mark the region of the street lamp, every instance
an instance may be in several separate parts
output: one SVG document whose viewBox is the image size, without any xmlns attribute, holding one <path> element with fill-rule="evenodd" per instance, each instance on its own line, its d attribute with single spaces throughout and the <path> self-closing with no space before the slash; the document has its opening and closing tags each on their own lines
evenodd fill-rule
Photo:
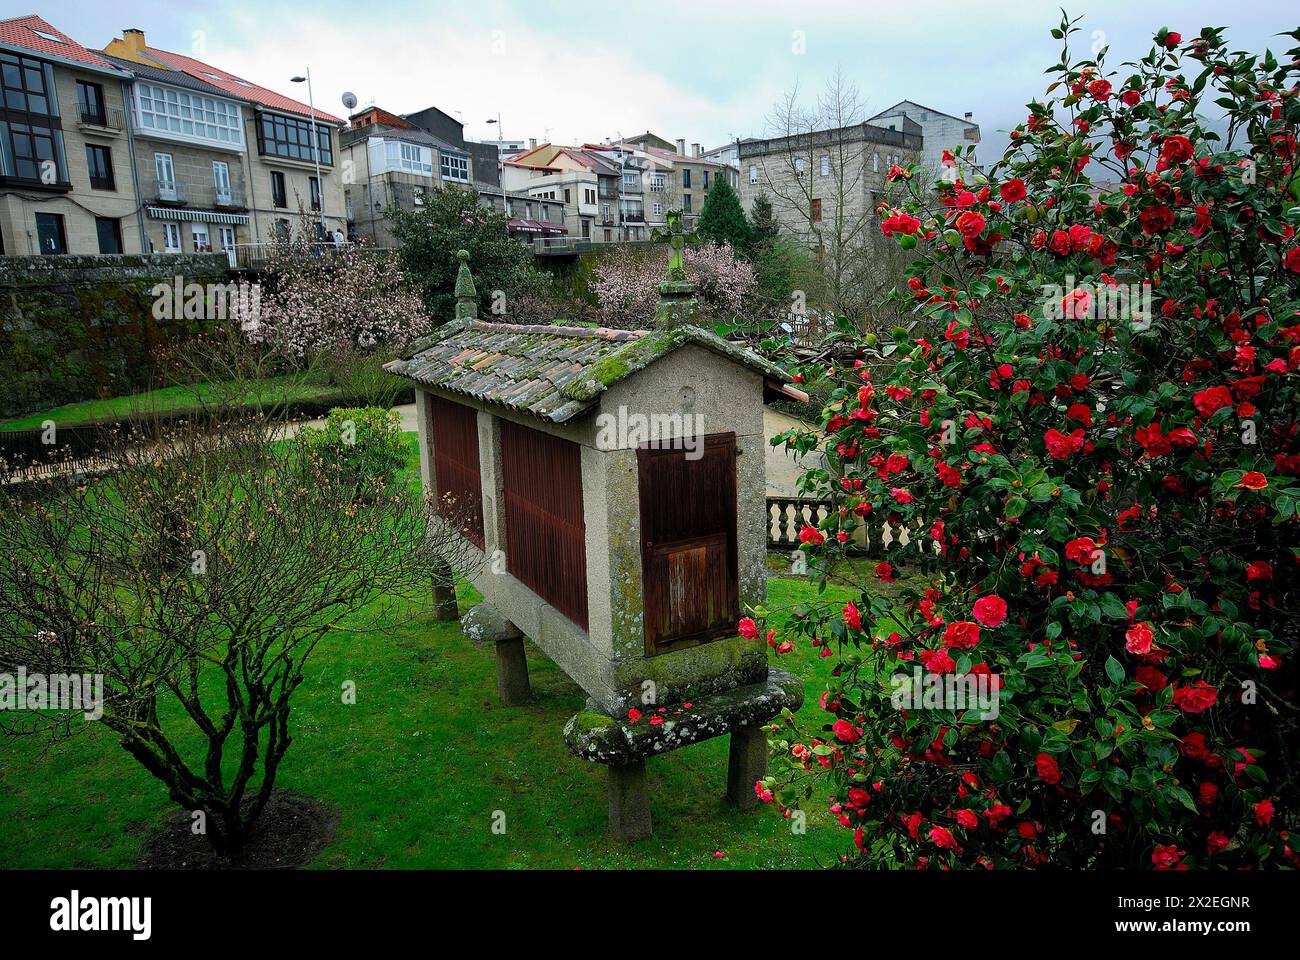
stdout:
<svg viewBox="0 0 1300 960">
<path fill-rule="evenodd" d="M 498 170 L 501 171 L 503 143 L 502 138 L 502 127 L 500 114 L 495 118 L 490 118 L 485 121 L 489 125 L 494 124 L 497 126 L 498 140 Z"/>
<path fill-rule="evenodd" d="M 290 82 L 299 83 L 306 82 L 309 96 L 309 105 L 311 121 L 311 130 L 312 154 L 316 172 L 316 181 L 320 199 L 319 203 L 320 225 L 322 233 L 322 240 L 326 230 L 324 207 L 324 187 L 319 158 L 319 135 L 314 108 L 314 100 L 309 67 L 305 76 L 295 76 L 290 78 Z"/>
</svg>

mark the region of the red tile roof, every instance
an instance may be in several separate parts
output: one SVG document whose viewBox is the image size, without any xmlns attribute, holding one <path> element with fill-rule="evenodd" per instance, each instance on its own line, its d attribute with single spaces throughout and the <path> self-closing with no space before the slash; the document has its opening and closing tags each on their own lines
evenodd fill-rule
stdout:
<svg viewBox="0 0 1300 960">
<path fill-rule="evenodd" d="M 85 64 L 99 69 L 122 73 L 120 69 L 92 51 L 80 45 L 36 14 L 0 20 L 0 44 L 20 48 L 61 60 Z M 62 43 L 44 38 L 36 34 L 37 30 L 54 37 L 61 38 Z"/>
<path fill-rule="evenodd" d="M 295 114 L 305 117 L 310 116 L 311 110 L 309 106 L 198 60 L 182 55 L 149 47 L 143 50 L 144 55 L 168 67 L 182 71 L 196 78 L 228 92 L 238 98 L 248 100 L 274 110 Z M 317 108 L 315 114 L 318 121 L 343 125 L 344 121 Z"/>
</svg>

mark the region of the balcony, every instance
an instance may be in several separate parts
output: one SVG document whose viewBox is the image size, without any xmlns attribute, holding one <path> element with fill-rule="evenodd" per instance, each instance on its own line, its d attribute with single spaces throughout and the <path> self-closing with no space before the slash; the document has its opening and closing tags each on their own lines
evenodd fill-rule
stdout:
<svg viewBox="0 0 1300 960">
<path fill-rule="evenodd" d="M 537 238 L 533 240 L 533 251 L 536 256 L 573 256 L 591 251 L 592 245 L 591 238 L 555 237 L 548 238 Z"/>
<path fill-rule="evenodd" d="M 121 109 L 97 109 L 83 107 L 78 108 L 78 126 L 88 132 L 96 132 L 116 135 L 124 129 L 124 115 Z"/>
<path fill-rule="evenodd" d="M 624 211 L 622 215 L 624 223 L 633 223 L 644 224 L 646 220 L 644 212 L 640 212 Z"/>
<path fill-rule="evenodd" d="M 188 202 L 187 192 L 184 186 L 178 182 L 174 181 L 158 180 L 157 185 L 157 198 L 160 203 L 183 204 Z"/>
<path fill-rule="evenodd" d="M 235 209 L 240 210 L 247 209 L 242 188 L 233 185 L 226 188 L 217 187 L 214 192 L 214 206 L 219 209 Z"/>
</svg>

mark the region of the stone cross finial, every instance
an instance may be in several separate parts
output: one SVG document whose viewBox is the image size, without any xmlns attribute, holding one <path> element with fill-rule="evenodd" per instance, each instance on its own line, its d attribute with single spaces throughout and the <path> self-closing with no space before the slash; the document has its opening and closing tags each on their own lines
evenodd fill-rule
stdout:
<svg viewBox="0 0 1300 960">
<path fill-rule="evenodd" d="M 461 248 L 457 254 L 460 264 L 455 285 L 455 320 L 472 319 L 477 318 L 478 302 L 478 295 L 472 274 L 468 265 L 469 252 Z"/>
<path fill-rule="evenodd" d="M 694 232 L 686 233 L 682 225 L 682 214 L 679 210 L 668 211 L 666 229 L 655 228 L 650 239 L 655 242 L 667 242 L 670 247 L 670 255 L 667 279 L 658 286 L 660 296 L 655 313 L 655 328 L 665 330 L 694 323 L 698 308 L 698 302 L 695 296 L 696 286 L 687 278 L 683 260 L 683 251 L 687 243 L 697 242 L 698 236 Z"/>
</svg>

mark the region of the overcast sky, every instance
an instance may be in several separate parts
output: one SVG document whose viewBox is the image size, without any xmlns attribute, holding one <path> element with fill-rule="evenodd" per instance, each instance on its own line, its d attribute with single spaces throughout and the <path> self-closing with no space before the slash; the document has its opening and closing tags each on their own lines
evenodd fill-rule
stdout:
<svg viewBox="0 0 1300 960">
<path fill-rule="evenodd" d="M 980 159 L 991 162 L 1006 144 L 1005 132 L 1024 118 L 1024 104 L 1044 88 L 1043 70 L 1059 56 L 1049 30 L 1060 20 L 1059 3 L 1035 0 L 898 2 L 891 0 L 656 0 L 647 3 L 574 0 L 366 0 L 320 0 L 312 4 L 241 0 L 46 0 L 40 5 L 0 0 L 3 16 L 37 12 L 84 45 L 100 48 L 127 27 L 142 28 L 151 46 L 190 54 L 270 88 L 305 100 L 305 90 L 287 79 L 310 66 L 318 107 L 345 117 L 340 98 L 345 90 L 399 114 L 434 105 L 464 121 L 469 139 L 496 139 L 496 129 L 483 121 L 501 114 L 504 137 L 574 143 L 652 130 L 664 137 L 715 146 L 738 136 L 763 135 L 772 103 L 796 82 L 811 97 L 838 64 L 859 87 L 871 113 L 906 98 L 958 116 L 972 110 L 984 133 Z M 1274 35 L 1300 25 L 1300 9 L 1288 2 L 1075 0 L 1071 12 L 1085 17 L 1076 45 L 1084 51 L 1097 39 L 1110 45 L 1113 65 L 1144 53 L 1155 30 L 1164 24 L 1190 37 L 1204 25 L 1227 26 L 1235 48 L 1284 50 L 1289 41 Z"/>
</svg>

